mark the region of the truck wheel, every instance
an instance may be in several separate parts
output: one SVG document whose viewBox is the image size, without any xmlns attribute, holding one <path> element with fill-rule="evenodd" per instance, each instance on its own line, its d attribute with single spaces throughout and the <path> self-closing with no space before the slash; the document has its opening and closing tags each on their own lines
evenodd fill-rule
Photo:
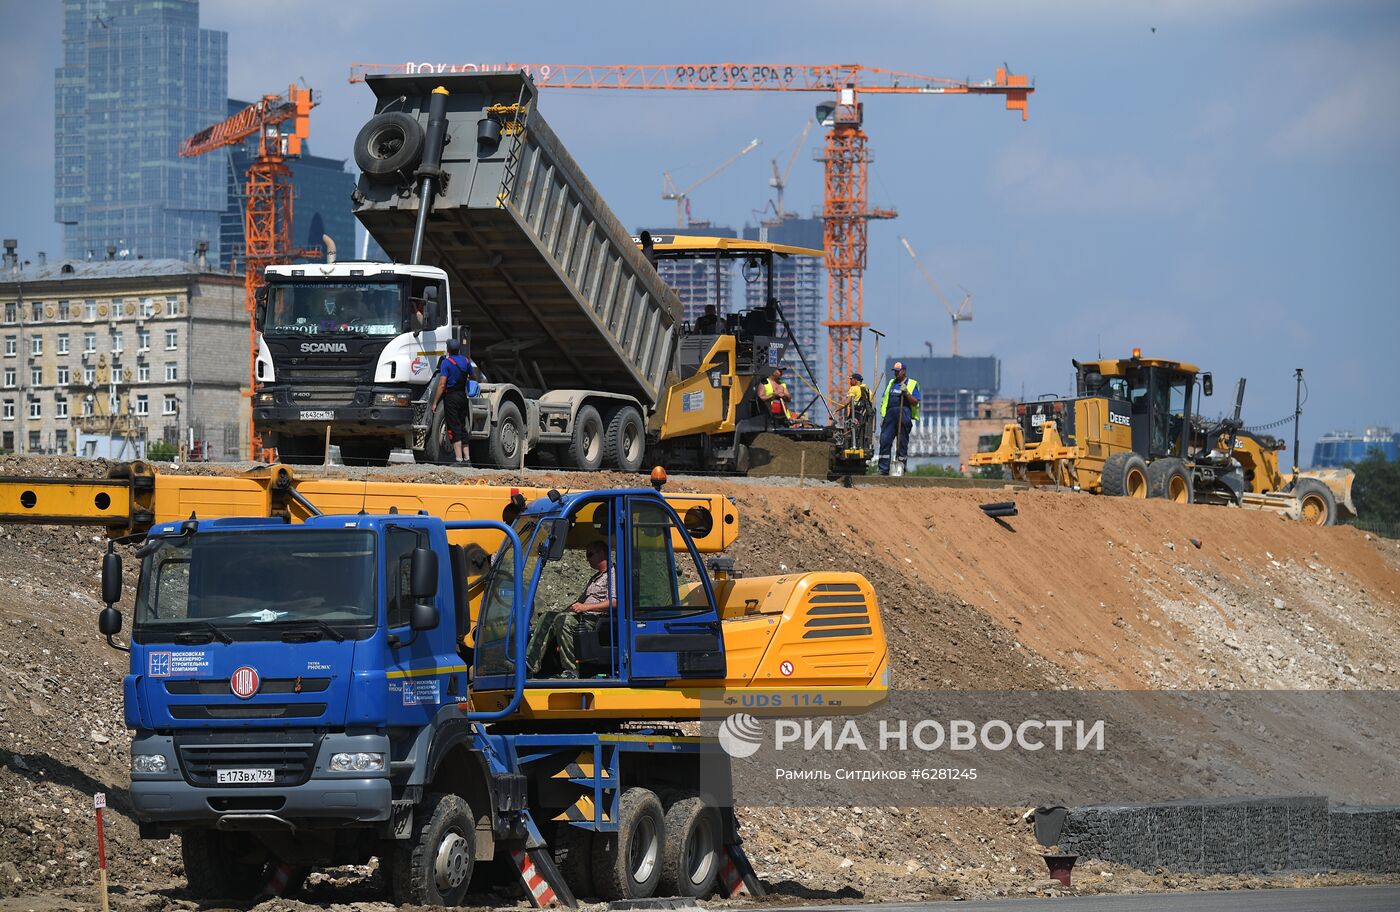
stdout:
<svg viewBox="0 0 1400 912">
<path fill-rule="evenodd" d="M 579 408 L 575 417 L 572 440 L 569 446 L 569 459 L 573 467 L 583 471 L 597 471 L 603 463 L 604 443 L 604 430 L 601 418 L 596 408 L 585 404 Z"/>
<path fill-rule="evenodd" d="M 611 417 L 606 434 L 606 460 L 609 465 L 623 472 L 632 473 L 639 472 L 644 462 L 645 450 L 645 428 L 640 413 L 631 406 L 622 406 L 615 411 Z"/>
<path fill-rule="evenodd" d="M 1334 493 L 1322 482 L 1312 478 L 1304 478 L 1299 480 L 1293 491 L 1294 496 L 1299 499 L 1301 508 L 1300 521 L 1306 524 L 1322 526 L 1333 525 L 1337 522 L 1337 506 Z"/>
<path fill-rule="evenodd" d="M 599 897 L 605 900 L 644 899 L 654 895 L 662 873 L 665 838 L 665 820 L 661 804 L 654 792 L 644 788 L 634 787 L 624 792 L 619 801 L 618 829 L 616 833 L 598 834 L 593 841 L 594 881 Z"/>
<path fill-rule="evenodd" d="M 181 836 L 181 849 L 188 889 L 196 898 L 246 900 L 256 896 L 264 885 L 268 862 L 265 852 L 247 835 L 203 829 L 185 830 Z"/>
<path fill-rule="evenodd" d="M 1104 495 L 1129 497 L 1139 499 L 1146 498 L 1148 490 L 1147 465 L 1143 459 L 1135 453 L 1129 452 L 1115 453 L 1107 459 L 1103 467 L 1101 479 L 1101 490 Z"/>
<path fill-rule="evenodd" d="M 593 842 L 593 832 L 573 825 L 567 822 L 558 822 L 552 844 L 554 862 L 576 897 L 592 897 L 595 893 L 592 864 Z"/>
<path fill-rule="evenodd" d="M 492 427 L 488 443 L 490 462 L 498 468 L 519 468 L 522 449 L 525 443 L 524 423 L 517 406 L 511 402 L 505 402 L 500 405 L 495 422 Z"/>
<path fill-rule="evenodd" d="M 674 802 L 664 815 L 666 836 L 660 890 L 661 895 L 704 899 L 715 892 L 721 860 L 721 827 L 718 811 L 698 797 L 690 797 Z"/>
<path fill-rule="evenodd" d="M 413 834 L 409 839 L 396 841 L 389 852 L 388 873 L 393 899 L 398 904 L 453 906 L 460 904 L 470 885 L 474 863 L 474 840 L 475 822 L 469 804 L 457 795 L 432 793 L 414 810 L 415 822 Z"/>
<path fill-rule="evenodd" d="M 1193 503 L 1194 495 L 1191 474 L 1183 460 L 1173 457 L 1167 457 L 1156 460 L 1149 465 L 1147 471 L 1148 497 L 1166 499 L 1175 503 Z"/>
<path fill-rule="evenodd" d="M 430 463 L 440 464 L 451 461 L 455 458 L 455 452 L 451 443 L 448 439 L 445 412 L 445 408 L 440 405 L 438 409 L 433 412 L 429 422 L 429 427 L 425 442 L 424 457 Z"/>
<path fill-rule="evenodd" d="M 408 176 L 421 159 L 424 145 L 424 131 L 417 119 L 403 112 L 385 112 L 372 117 L 360 130 L 354 143 L 354 157 L 356 164 L 367 177 L 383 182 Z"/>
</svg>

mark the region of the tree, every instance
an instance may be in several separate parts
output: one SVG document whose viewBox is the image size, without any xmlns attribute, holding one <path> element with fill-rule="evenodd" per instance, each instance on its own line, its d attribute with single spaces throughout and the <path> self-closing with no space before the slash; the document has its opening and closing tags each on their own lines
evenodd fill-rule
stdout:
<svg viewBox="0 0 1400 912">
<path fill-rule="evenodd" d="M 1364 460 L 1353 465 L 1356 475 L 1353 487 L 1353 497 L 1356 504 L 1359 519 L 1366 522 L 1385 523 L 1400 523 L 1400 461 L 1388 461 L 1380 450 L 1372 449 Z"/>
<path fill-rule="evenodd" d="M 173 461 L 177 455 L 177 450 L 175 446 L 162 440 L 156 440 L 148 443 L 146 450 L 146 459 L 153 461 Z"/>
<path fill-rule="evenodd" d="M 925 477 L 938 477 L 965 478 L 964 474 L 955 468 L 941 465 L 934 463 L 930 463 L 916 468 L 908 472 L 909 475 Z"/>
</svg>

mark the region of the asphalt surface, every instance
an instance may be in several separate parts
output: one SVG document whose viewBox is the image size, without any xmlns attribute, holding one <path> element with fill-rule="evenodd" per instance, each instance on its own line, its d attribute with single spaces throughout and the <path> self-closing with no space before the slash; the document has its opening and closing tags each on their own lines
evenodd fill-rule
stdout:
<svg viewBox="0 0 1400 912">
<path fill-rule="evenodd" d="M 1215 912 L 1314 912 L 1320 910 L 1355 912 L 1395 912 L 1400 909 L 1400 885 L 1380 885 L 1301 889 L 1237 890 L 1229 891 L 1105 895 L 1043 899 L 1011 899 L 990 901 L 944 902 L 892 903 L 787 907 L 784 912 L 919 912 L 924 909 L 940 912 L 954 907 L 961 912 L 1086 912 Z"/>
</svg>

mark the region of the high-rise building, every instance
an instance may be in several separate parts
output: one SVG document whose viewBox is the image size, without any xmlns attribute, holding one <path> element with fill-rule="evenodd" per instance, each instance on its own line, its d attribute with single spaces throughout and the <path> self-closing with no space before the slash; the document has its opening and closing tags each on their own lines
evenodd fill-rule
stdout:
<svg viewBox="0 0 1400 912">
<path fill-rule="evenodd" d="M 293 196 L 292 242 L 299 249 L 322 248 L 322 235 L 329 235 L 336 244 L 338 257 L 346 260 L 359 257 L 356 245 L 356 223 L 351 210 L 350 195 L 355 185 L 355 177 L 345 170 L 345 160 L 311 155 L 309 142 L 304 142 L 302 155 L 288 162 L 292 174 Z M 227 206 L 221 218 L 219 261 L 226 268 L 241 267 L 246 250 L 244 208 L 246 200 L 245 185 L 247 170 L 256 155 L 257 138 L 253 137 L 241 145 L 230 148 L 227 158 Z M 243 110 L 250 103 L 231 99 L 227 103 L 229 117 Z"/>
<path fill-rule="evenodd" d="M 122 257 L 191 259 L 198 241 L 218 244 L 221 214 L 226 206 L 226 163 L 221 156 L 178 157 L 181 140 L 227 116 L 227 33 L 199 28 L 198 0 L 64 0 L 63 65 L 55 71 L 55 218 L 62 223 L 65 255 L 72 260 L 105 259 L 109 247 Z"/>
<path fill-rule="evenodd" d="M 1341 467 L 1364 460 L 1373 452 L 1379 452 L 1384 459 L 1391 461 L 1400 460 L 1400 433 L 1393 433 L 1390 427 L 1375 426 L 1367 427 L 1364 434 L 1358 435 L 1349 431 L 1334 431 L 1324 435 L 1315 443 L 1311 468 Z"/>
<path fill-rule="evenodd" d="M 776 296 L 792 333 L 782 359 L 790 377 L 801 378 L 788 383 L 793 400 L 793 410 L 815 421 L 825 421 L 826 412 L 821 403 L 813 404 L 817 390 L 825 389 L 825 342 L 821 325 L 826 310 L 823 259 L 816 257 L 777 258 L 774 271 Z M 823 224 L 819 218 L 790 218 L 775 226 L 744 227 L 743 238 L 819 250 L 823 249 Z M 747 307 L 763 306 L 763 285 L 757 282 L 746 286 Z"/>
</svg>

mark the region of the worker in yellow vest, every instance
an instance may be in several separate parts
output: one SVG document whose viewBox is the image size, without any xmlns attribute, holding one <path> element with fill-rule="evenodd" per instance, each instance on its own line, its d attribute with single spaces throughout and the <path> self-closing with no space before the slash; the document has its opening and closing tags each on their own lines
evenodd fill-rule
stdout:
<svg viewBox="0 0 1400 912">
<path fill-rule="evenodd" d="M 789 404 L 791 396 L 782 378 L 784 370 L 782 366 L 776 366 L 770 376 L 759 385 L 757 396 L 769 420 L 770 427 L 785 427 L 790 423 L 791 415 Z"/>
<path fill-rule="evenodd" d="M 872 391 L 864 382 L 862 374 L 854 372 L 850 375 L 846 409 L 846 424 L 849 438 L 848 445 L 864 449 L 869 447 L 873 438 L 874 401 Z"/>
<path fill-rule="evenodd" d="M 880 398 L 881 432 L 880 436 L 879 473 L 886 475 L 891 473 L 891 454 L 899 467 L 894 473 L 902 476 L 913 422 L 918 419 L 921 399 L 917 381 L 908 377 L 903 362 L 896 362 L 893 366 L 894 376 L 888 380 Z"/>
</svg>

